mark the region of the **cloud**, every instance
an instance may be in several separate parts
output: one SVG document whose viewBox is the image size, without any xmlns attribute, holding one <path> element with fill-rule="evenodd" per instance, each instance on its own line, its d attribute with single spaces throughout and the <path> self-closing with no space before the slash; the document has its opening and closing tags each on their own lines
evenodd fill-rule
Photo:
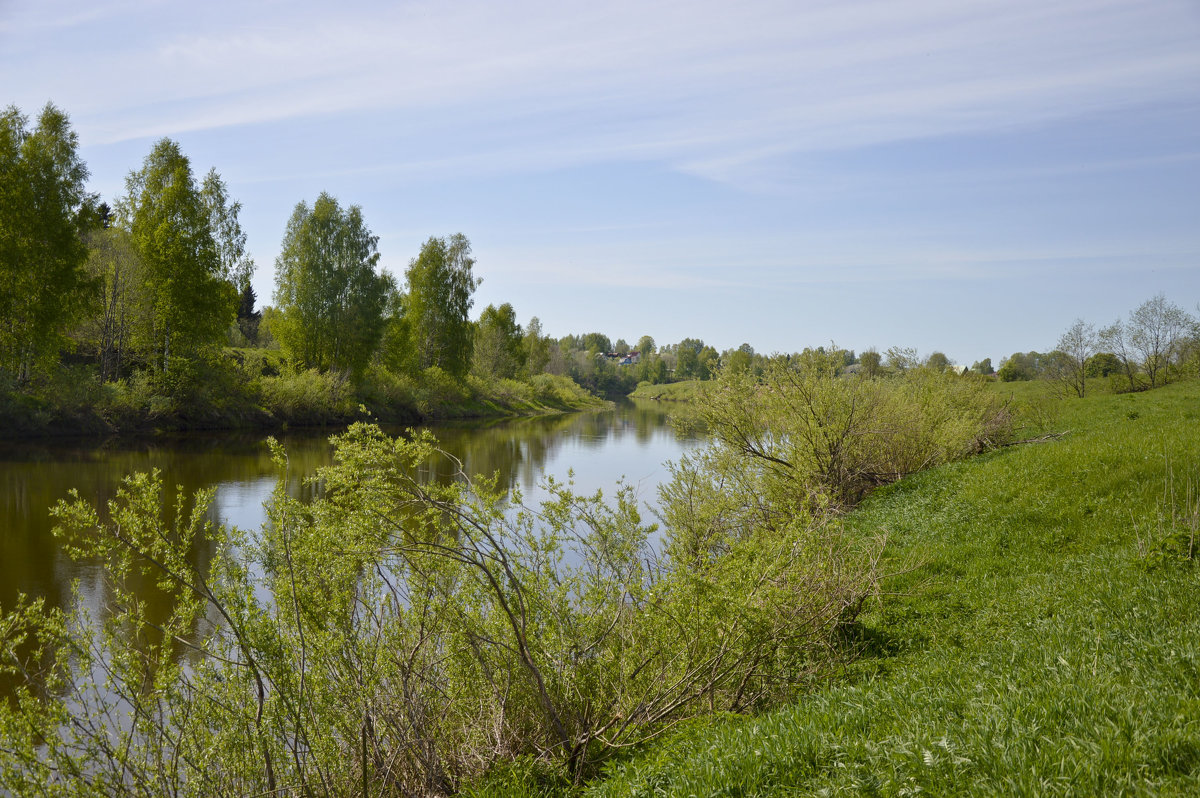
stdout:
<svg viewBox="0 0 1200 798">
<path fill-rule="evenodd" d="M 8 16 L 3 29 L 26 40 L 17 53 L 0 57 L 0 77 L 18 86 L 18 73 L 48 76 L 38 88 L 72 113 L 85 141 L 112 142 L 250 125 L 298 125 L 350 112 L 402 130 L 416 119 L 419 138 L 401 139 L 417 163 L 397 162 L 391 168 L 455 172 L 487 162 L 497 169 L 524 169 L 537 162 L 564 165 L 635 159 L 656 160 L 696 176 L 752 187 L 765 186 L 777 160 L 802 153 L 1024 125 L 1142 103 L 1190 100 L 1200 79 L 1199 21 L 1186 2 L 1004 0 L 893 2 L 532 2 L 495 3 L 470 0 L 440 3 L 119 4 L 80 16 L 24 13 Z M 63 30 L 72 26 L 92 43 L 81 51 Z M 99 66 L 104 79 L 78 81 Z"/>
</svg>

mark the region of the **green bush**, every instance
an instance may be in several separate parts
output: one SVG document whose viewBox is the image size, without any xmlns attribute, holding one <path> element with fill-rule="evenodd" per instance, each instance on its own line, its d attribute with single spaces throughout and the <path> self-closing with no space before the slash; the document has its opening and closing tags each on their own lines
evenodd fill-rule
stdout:
<svg viewBox="0 0 1200 798">
<path fill-rule="evenodd" d="M 965 378 L 920 367 L 884 379 L 840 375 L 841 361 L 837 356 L 811 352 L 796 358 L 777 358 L 769 363 L 762 377 L 725 371 L 707 391 L 698 418 L 720 445 L 745 455 L 772 496 L 776 482 L 788 486 L 780 495 L 792 495 L 791 501 L 838 507 L 854 504 L 874 488 L 920 470 L 965 457 L 1006 441 L 1012 432 L 1012 416 L 986 380 Z"/>
<path fill-rule="evenodd" d="M 55 510 L 69 551 L 104 563 L 111 579 L 104 615 L 73 622 L 26 605 L 2 621 L 3 640 L 39 638 L 54 655 L 45 679 L 75 697 L 91 692 L 92 663 L 103 663 L 104 688 L 134 710 L 128 724 L 111 726 L 84 702 L 38 702 L 28 684 L 14 704 L 0 704 L 0 780 L 19 794 L 36 785 L 66 787 L 73 773 L 87 772 L 92 793 L 124 794 L 132 782 L 149 793 L 252 794 L 261 792 L 351 794 L 366 780 L 372 792 L 407 794 L 448 793 L 492 769 L 494 785 L 581 783 L 617 750 L 654 738 L 681 719 L 718 711 L 753 709 L 792 695 L 837 663 L 839 632 L 874 588 L 873 554 L 845 546 L 834 527 L 816 528 L 805 519 L 761 534 L 731 538 L 702 557 L 655 557 L 633 490 L 621 486 L 610 503 L 549 480 L 548 499 L 534 509 L 515 506 L 488 481 L 471 483 L 426 433 L 409 440 L 388 438 L 373 427 L 358 424 L 337 440 L 336 464 L 320 473 L 325 494 L 308 506 L 288 496 L 284 479 L 269 506 L 270 522 L 253 542 L 237 530 L 218 530 L 206 521 L 212 493 L 177 500 L 175 526 L 164 526 L 163 487 L 155 474 L 128 479 L 104 515 L 77 499 Z M 150 577 L 179 596 L 168 617 L 148 619 L 130 586 Z M 207 630 L 191 664 L 178 663 L 174 642 L 199 627 Z M 205 545 L 215 554 L 200 572 L 187 552 Z"/>
<path fill-rule="evenodd" d="M 531 378 L 530 382 L 534 396 L 538 401 L 552 407 L 561 408 L 574 408 L 583 407 L 592 403 L 592 397 L 572 379 L 563 375 L 539 374 Z"/>
<path fill-rule="evenodd" d="M 414 391 L 417 409 L 425 416 L 443 415 L 446 408 L 462 405 L 470 398 L 470 392 L 466 384 L 436 366 L 432 366 L 420 372 L 414 379 Z"/>
<path fill-rule="evenodd" d="M 352 388 L 345 376 L 331 372 L 323 373 L 313 369 L 303 371 L 284 373 L 276 377 L 264 377 L 261 381 L 261 391 L 263 406 L 277 419 L 293 425 L 325 425 L 351 419 L 356 411 Z"/>
</svg>

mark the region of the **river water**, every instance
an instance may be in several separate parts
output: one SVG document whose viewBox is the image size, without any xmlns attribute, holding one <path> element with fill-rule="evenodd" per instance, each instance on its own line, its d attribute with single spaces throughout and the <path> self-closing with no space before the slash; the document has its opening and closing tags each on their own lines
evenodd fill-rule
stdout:
<svg viewBox="0 0 1200 798">
<path fill-rule="evenodd" d="M 160 469 L 165 486 L 178 486 L 188 493 L 212 486 L 217 492 L 210 514 L 213 521 L 253 531 L 265 521 L 264 505 L 277 485 L 281 474 L 271 459 L 263 436 L 199 434 L 137 441 L 117 440 L 104 443 L 0 443 L 0 611 L 12 609 L 19 594 L 45 597 L 49 604 L 66 608 L 72 604 L 72 583 L 78 582 L 84 603 L 101 602 L 103 589 L 96 564 L 74 562 L 63 553 L 52 534 L 51 508 L 74 488 L 81 497 L 98 506 L 113 498 L 122 479 L 132 472 Z M 538 484 L 545 474 L 565 479 L 571 470 L 579 492 L 611 491 L 619 478 L 636 487 L 643 502 L 654 506 L 657 485 L 668 476 L 664 465 L 698 443 L 694 436 L 677 433 L 667 421 L 667 408 L 655 402 L 625 402 L 611 411 L 478 423 L 446 424 L 432 428 L 443 448 L 461 460 L 468 475 L 498 473 L 502 485 L 521 487 L 528 505 L 539 498 Z M 332 449 L 326 432 L 277 435 L 287 449 L 290 475 L 289 494 L 300 496 L 311 490 L 302 479 L 332 461 Z M 198 565 L 212 553 L 197 550 Z"/>
</svg>

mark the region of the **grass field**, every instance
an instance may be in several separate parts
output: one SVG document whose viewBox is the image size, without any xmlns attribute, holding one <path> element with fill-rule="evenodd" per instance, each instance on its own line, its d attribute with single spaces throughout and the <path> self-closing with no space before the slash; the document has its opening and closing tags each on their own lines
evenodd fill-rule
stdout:
<svg viewBox="0 0 1200 798">
<path fill-rule="evenodd" d="M 1067 435 L 1045 442 L 1014 446 L 921 474 L 875 493 L 848 521 L 861 535 L 888 534 L 891 571 L 883 596 L 855 631 L 864 654 L 841 678 L 788 707 L 758 718 L 720 718 L 690 728 L 611 767 L 608 777 L 590 786 L 589 796 L 919 795 L 1200 795 L 1200 570 L 1194 560 L 1200 512 L 1200 383 L 1193 381 L 1146 393 L 1043 403 L 1031 388 L 1013 400 L 1042 408 L 1039 422 Z"/>
</svg>

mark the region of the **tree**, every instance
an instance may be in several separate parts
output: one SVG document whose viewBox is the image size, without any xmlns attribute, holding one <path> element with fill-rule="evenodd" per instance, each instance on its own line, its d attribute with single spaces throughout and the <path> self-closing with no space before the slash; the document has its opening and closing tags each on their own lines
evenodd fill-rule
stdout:
<svg viewBox="0 0 1200 798">
<path fill-rule="evenodd" d="M 613 351 L 613 345 L 609 337 L 602 333 L 596 332 L 591 332 L 583 335 L 580 344 L 580 348 L 592 353 L 607 353 Z"/>
<path fill-rule="evenodd" d="M 879 353 L 873 348 L 867 350 L 860 355 L 859 361 L 862 372 L 867 378 L 873 378 L 879 374 L 881 367 L 881 358 Z"/>
<path fill-rule="evenodd" d="M 480 281 L 472 275 L 471 243 L 460 232 L 447 239 L 432 237 L 423 245 L 418 257 L 411 261 L 406 274 L 408 289 L 406 312 L 410 338 L 410 361 L 417 370 L 437 366 L 453 376 L 464 377 L 472 360 L 472 326 L 468 316 L 473 303 L 473 294 Z"/>
<path fill-rule="evenodd" d="M 701 350 L 697 357 L 697 375 L 699 379 L 704 380 L 710 379 L 719 365 L 720 357 L 719 353 L 711 346 L 705 346 Z"/>
<path fill-rule="evenodd" d="M 277 280 L 275 300 L 283 316 L 272 330 L 286 351 L 303 364 L 322 370 L 340 370 L 357 374 L 368 364 L 384 333 L 384 313 L 393 284 L 389 276 L 376 274 L 378 237 L 369 232 L 358 205 L 342 209 L 336 199 L 323 191 L 311 208 L 303 200 L 296 207 L 289 222 L 276 264 Z"/>
<path fill-rule="evenodd" d="M 93 298 L 93 306 L 75 333 L 82 346 L 93 351 L 99 364 L 101 382 L 115 381 L 133 352 L 134 342 L 148 321 L 144 270 L 128 232 L 117 227 L 93 231 L 88 238 L 90 252 L 87 268 L 98 289 Z"/>
<path fill-rule="evenodd" d="M 1167 301 L 1163 294 L 1158 294 L 1131 312 L 1127 332 L 1128 341 L 1133 350 L 1139 357 L 1140 363 L 1150 380 L 1150 387 L 1154 388 L 1170 367 L 1174 365 L 1181 344 L 1194 322 L 1183 309 Z"/>
<path fill-rule="evenodd" d="M 926 366 L 936 372 L 943 372 L 950 364 L 948 357 L 943 353 L 939 351 L 934 351 L 926 360 Z"/>
<path fill-rule="evenodd" d="M 1066 390 L 1073 392 L 1080 398 L 1084 397 L 1086 389 L 1086 368 L 1089 358 L 1095 353 L 1097 338 L 1094 326 L 1081 319 L 1077 319 L 1062 335 L 1058 341 L 1056 351 L 1062 356 L 1054 358 L 1049 376 L 1060 383 Z"/>
<path fill-rule="evenodd" d="M 1085 367 L 1086 377 L 1107 377 L 1122 371 L 1123 365 L 1117 356 L 1109 352 L 1097 352 L 1088 359 Z"/>
<path fill-rule="evenodd" d="M 502 379 L 513 379 L 524 365 L 523 334 L 520 326 L 516 321 L 515 313 L 511 304 L 505 303 L 498 308 L 490 304 L 481 315 L 476 328 L 473 352 L 475 370 L 483 376 Z"/>
<path fill-rule="evenodd" d="M 981 361 L 977 361 L 972 365 L 971 370 L 982 375 L 991 375 L 995 373 L 992 363 L 990 358 L 985 358 Z"/>
<path fill-rule="evenodd" d="M 1119 369 L 1124 375 L 1126 382 L 1126 390 L 1133 391 L 1138 389 L 1136 357 L 1130 344 L 1126 327 L 1118 318 L 1113 324 L 1101 330 L 1098 336 L 1098 343 L 1100 347 L 1109 351 L 1116 358 L 1120 365 Z"/>
<path fill-rule="evenodd" d="M 648 335 L 643 335 L 638 341 L 637 346 L 637 350 L 643 358 L 644 357 L 655 354 L 656 350 L 656 346 L 654 338 Z"/>
<path fill-rule="evenodd" d="M 211 230 L 209 213 L 192 173 L 190 162 L 174 141 L 164 138 L 155 145 L 139 170 L 130 173 L 126 180 L 127 193 L 120 206 L 123 225 L 130 232 L 133 245 L 143 265 L 150 309 L 149 343 L 163 372 L 168 370 L 173 354 L 193 352 L 219 343 L 236 316 L 237 292 L 223 276 L 219 251 Z"/>
<path fill-rule="evenodd" d="M 900 347 L 897 346 L 889 348 L 886 352 L 887 364 L 890 369 L 902 373 L 916 367 L 920 362 L 917 349 L 912 347 Z"/>
<path fill-rule="evenodd" d="M 698 379 L 704 379 L 702 373 L 707 376 L 707 368 L 702 366 L 700 355 L 706 346 L 702 340 L 691 338 L 684 338 L 675 348 L 676 359 L 675 376 L 677 380 Z"/>
<path fill-rule="evenodd" d="M 214 168 L 207 173 L 202 184 L 201 196 L 208 214 L 210 230 L 216 247 L 222 277 L 233 285 L 244 297 L 255 267 L 253 260 L 246 253 L 247 236 L 240 226 L 239 218 L 241 202 L 230 203 L 226 186 Z"/>
<path fill-rule="evenodd" d="M 28 130 L 28 119 L 13 105 L 0 114 L 0 285 L 0 372 L 8 372 L 19 384 L 29 379 L 39 363 L 56 360 L 65 330 L 78 315 L 92 287 L 83 268 L 89 254 L 82 236 L 98 219 L 84 185 L 89 172 L 77 153 L 78 142 L 67 115 L 49 103 L 43 109 L 33 130 Z"/>
<path fill-rule="evenodd" d="M 1046 364 L 1047 356 L 1034 351 L 1026 353 L 1017 352 L 1010 356 L 1001 367 L 997 373 L 1001 381 L 1007 382 L 1032 380 L 1041 375 Z"/>
<path fill-rule="evenodd" d="M 743 373 L 749 370 L 752 363 L 753 358 L 752 354 L 747 353 L 743 348 L 732 350 L 725 352 L 722 358 L 723 368 L 734 373 Z"/>
<path fill-rule="evenodd" d="M 243 336 L 252 344 L 258 341 L 258 330 L 262 315 L 261 311 L 256 311 L 255 306 L 257 297 L 249 280 L 246 280 L 240 294 L 237 315 L 237 324 Z"/>
<path fill-rule="evenodd" d="M 538 317 L 534 316 L 527 326 L 523 341 L 524 357 L 527 375 L 533 376 L 544 372 L 551 357 L 550 347 L 551 343 L 550 339 L 543 334 L 541 323 Z"/>
</svg>

